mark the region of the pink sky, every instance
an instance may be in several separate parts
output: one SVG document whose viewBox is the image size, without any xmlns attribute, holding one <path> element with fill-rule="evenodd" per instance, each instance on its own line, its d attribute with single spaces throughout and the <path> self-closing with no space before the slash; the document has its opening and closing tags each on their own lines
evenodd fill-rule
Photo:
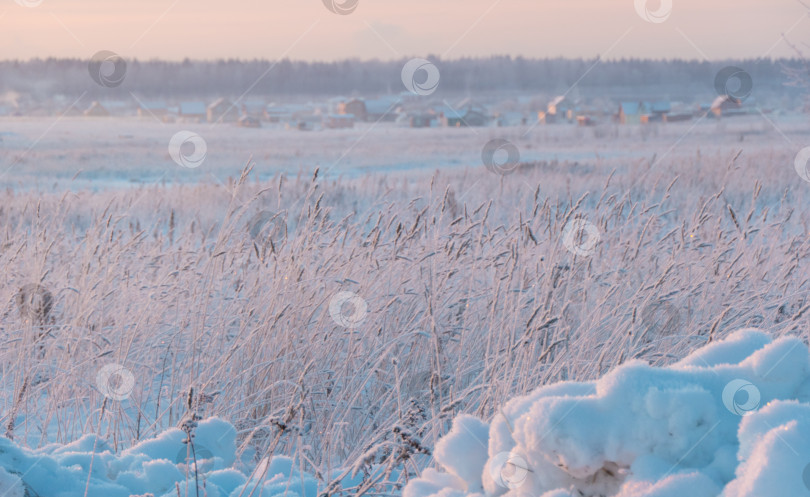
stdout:
<svg viewBox="0 0 810 497">
<path fill-rule="evenodd" d="M 782 33 L 810 54 L 810 17 L 806 8 L 796 0 L 672 0 L 671 15 L 662 23 L 648 23 L 639 16 L 632 0 L 360 0 L 356 11 L 343 17 L 329 12 L 321 0 L 148 0 L 126 1 L 92 0 L 42 0 L 37 7 L 24 7 L 12 0 L 2 0 L 0 7 L 0 59 L 22 59 L 51 56 L 88 58 L 99 50 L 111 50 L 131 59 L 242 58 L 337 60 L 351 57 L 386 59 L 434 54 L 447 58 L 504 54 L 540 57 L 552 56 L 677 58 L 774 57 L 795 55 L 781 39 Z M 650 0 L 648 8 L 658 10 L 660 0 Z"/>
</svg>

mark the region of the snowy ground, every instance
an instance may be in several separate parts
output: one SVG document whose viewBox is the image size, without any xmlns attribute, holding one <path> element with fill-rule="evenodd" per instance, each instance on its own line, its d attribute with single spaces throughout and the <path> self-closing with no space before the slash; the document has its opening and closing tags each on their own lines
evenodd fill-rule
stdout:
<svg viewBox="0 0 810 497">
<path fill-rule="evenodd" d="M 259 129 L 239 128 L 231 124 L 159 123 L 152 119 L 126 118 L 0 118 L 0 184 L 20 189 L 106 188 L 170 182 L 194 183 L 200 181 L 225 182 L 228 177 L 237 176 L 251 156 L 255 163 L 254 175 L 265 180 L 280 172 L 312 171 L 316 167 L 329 174 L 355 177 L 363 173 L 442 169 L 480 166 L 482 147 L 493 138 L 504 138 L 515 144 L 524 161 L 571 161 L 608 167 L 630 161 L 669 158 L 693 159 L 698 153 L 708 157 L 721 156 L 742 149 L 751 154 L 766 151 L 792 150 L 793 155 L 804 146 L 810 127 L 806 115 L 769 115 L 728 118 L 724 120 L 705 118 L 688 122 L 634 126 L 601 125 L 582 129 L 569 124 L 525 126 L 501 128 L 421 129 L 403 128 L 391 123 L 359 123 L 356 128 L 347 130 L 298 131 L 271 124 Z M 173 162 L 168 151 L 170 140 L 178 131 L 191 131 L 203 138 L 207 148 L 203 165 L 195 169 L 184 169 Z"/>
<path fill-rule="evenodd" d="M 495 129 L 406 130 L 389 126 L 330 132 L 193 128 L 206 138 L 208 153 L 201 167 L 186 169 L 172 161 L 167 144 L 181 126 L 138 121 L 0 121 L 4 188 L 0 197 L 0 426 L 8 439 L 0 441 L 1 481 L 42 495 L 87 495 L 170 494 L 176 482 L 184 495 L 192 476 L 206 482 L 208 495 L 250 495 L 237 488 L 247 483 L 269 489 L 261 495 L 433 495 L 506 492 L 491 479 L 493 462 L 513 450 L 531 469 L 513 493 L 532 495 L 675 495 L 679 486 L 714 495 L 797 495 L 796 467 L 803 472 L 805 407 L 773 400 L 806 399 L 810 245 L 809 188 L 794 169 L 796 153 L 809 144 L 807 119 L 754 116 L 737 120 L 650 127 Z M 499 136 L 517 145 L 522 161 L 511 174 L 499 175 L 482 165 L 483 144 Z M 729 413 L 722 391 L 738 378 L 754 385 L 760 394 L 757 412 L 742 419 Z M 195 441 L 208 461 L 191 470 L 182 453 L 185 431 L 199 417 Z M 736 330 L 754 326 L 768 333 L 739 335 L 737 346 L 717 345 Z M 458 438 L 467 427 L 489 446 Z M 241 172 L 252 153 L 256 165 Z"/>
</svg>

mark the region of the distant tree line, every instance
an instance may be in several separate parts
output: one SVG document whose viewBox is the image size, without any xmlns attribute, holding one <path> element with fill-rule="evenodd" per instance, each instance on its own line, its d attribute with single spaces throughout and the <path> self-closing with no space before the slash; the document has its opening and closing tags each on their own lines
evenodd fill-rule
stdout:
<svg viewBox="0 0 810 497">
<path fill-rule="evenodd" d="M 801 63 L 797 64 L 793 64 L 785 67 L 785 72 L 788 78 L 788 85 L 805 90 L 805 109 L 810 113 L 810 58 L 806 58 L 800 47 L 793 47 L 800 59 Z"/>
<path fill-rule="evenodd" d="M 88 72 L 88 60 L 51 58 L 0 62 L 0 93 L 12 91 L 43 98 L 59 95 L 78 95 L 84 92 L 94 98 L 127 98 L 130 91 L 148 98 L 208 97 L 217 94 L 239 96 L 251 88 L 250 95 L 271 98 L 277 95 L 338 95 L 396 93 L 404 90 L 400 73 L 407 59 L 395 61 L 377 61 L 348 60 L 337 62 L 324 62 L 248 60 L 184 61 L 178 62 L 126 60 L 126 75 L 123 83 L 115 88 L 105 88 L 94 83 Z M 803 59 L 760 59 L 713 61 L 624 59 L 603 61 L 580 59 L 529 59 L 521 57 L 494 56 L 487 58 L 466 58 L 451 60 L 428 57 L 439 69 L 441 77 L 439 91 L 451 93 L 500 92 L 562 92 L 576 84 L 582 90 L 629 87 L 692 88 L 713 89 L 715 76 L 720 69 L 729 65 L 737 66 L 750 74 L 756 87 L 777 91 L 791 91 L 787 84 L 790 75 L 806 69 Z"/>
</svg>

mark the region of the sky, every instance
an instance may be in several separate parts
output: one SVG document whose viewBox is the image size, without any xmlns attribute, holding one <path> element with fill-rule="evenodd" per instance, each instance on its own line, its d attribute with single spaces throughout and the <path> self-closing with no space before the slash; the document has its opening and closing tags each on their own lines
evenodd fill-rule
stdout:
<svg viewBox="0 0 810 497">
<path fill-rule="evenodd" d="M 781 37 L 810 52 L 810 0 L 648 0 L 580 0 L 347 0 L 358 3 L 354 11 L 345 15 L 333 14 L 322 0 L 0 0 L 0 60 L 51 57 L 89 58 L 99 50 L 111 50 L 126 58 L 180 60 L 221 58 L 328 61 L 351 58 L 386 59 L 434 55 L 445 59 L 474 56 L 503 55 L 533 57 L 674 58 L 714 60 L 732 58 L 795 56 L 795 52 Z"/>
</svg>

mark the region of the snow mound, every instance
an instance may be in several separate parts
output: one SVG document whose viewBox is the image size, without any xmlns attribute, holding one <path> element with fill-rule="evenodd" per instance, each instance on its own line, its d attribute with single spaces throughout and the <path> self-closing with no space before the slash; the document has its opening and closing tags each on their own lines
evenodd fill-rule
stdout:
<svg viewBox="0 0 810 497">
<path fill-rule="evenodd" d="M 786 337 L 774 341 L 762 331 L 747 329 L 707 346 L 668 368 L 655 368 L 639 361 L 627 362 L 595 382 L 566 382 L 545 386 L 505 404 L 489 424 L 466 414 L 455 418 L 451 431 L 438 442 L 434 457 L 444 472 L 429 468 L 405 486 L 403 497 L 525 496 L 539 497 L 598 496 L 633 497 L 753 497 L 810 495 L 810 388 L 810 353 L 798 338 Z"/>
<path fill-rule="evenodd" d="M 303 497 L 317 497 L 317 483 L 312 476 L 298 474 L 290 457 L 277 456 L 263 461 L 248 475 L 232 467 L 236 461 L 236 431 L 232 425 L 218 418 L 213 417 L 199 422 L 193 440 L 193 448 L 183 442 L 187 437 L 181 429 L 171 429 L 118 454 L 114 454 L 106 442 L 93 435 L 87 435 L 68 445 L 52 444 L 36 450 L 21 448 L 8 439 L 0 437 L 0 497 L 41 497 L 128 497 L 132 495 L 152 495 L 156 497 L 177 497 L 179 491 L 181 496 L 197 496 L 196 488 L 199 484 L 199 494 L 211 497 L 233 497 L 243 495 L 258 497 L 290 496 Z"/>
</svg>

